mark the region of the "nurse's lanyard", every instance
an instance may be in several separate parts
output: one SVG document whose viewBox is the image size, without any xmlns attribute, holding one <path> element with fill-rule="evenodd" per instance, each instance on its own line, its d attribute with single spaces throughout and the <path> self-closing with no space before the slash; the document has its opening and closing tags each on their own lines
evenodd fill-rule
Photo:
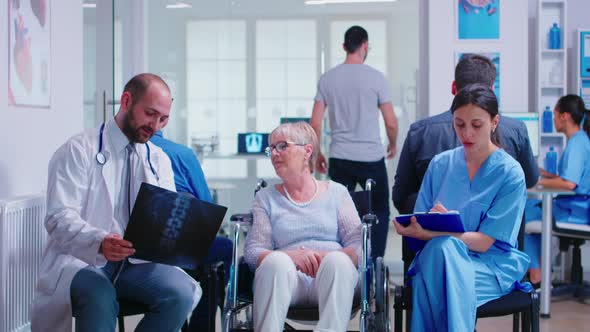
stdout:
<svg viewBox="0 0 590 332">
<path fill-rule="evenodd" d="M 96 160 L 98 164 L 103 165 L 105 164 L 107 160 L 105 155 L 102 151 L 103 143 L 103 133 L 105 125 L 106 124 L 102 123 L 99 133 L 99 149 L 97 154 L 96 155 Z M 147 151 L 147 159 L 150 169 L 152 173 L 156 178 L 157 181 L 159 181 L 159 177 L 153 166 L 151 162 L 151 153 L 150 149 L 149 144 L 145 143 L 145 144 Z"/>
</svg>

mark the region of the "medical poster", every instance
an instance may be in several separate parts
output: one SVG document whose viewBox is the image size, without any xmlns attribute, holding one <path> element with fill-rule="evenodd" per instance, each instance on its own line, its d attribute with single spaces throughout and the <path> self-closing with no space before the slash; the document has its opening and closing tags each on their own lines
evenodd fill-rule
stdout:
<svg viewBox="0 0 590 332">
<path fill-rule="evenodd" d="M 458 39 L 499 39 L 500 35 L 500 0 L 458 0 L 457 16 L 458 26 Z"/>
<path fill-rule="evenodd" d="M 498 104 L 500 104 L 500 76 L 501 78 L 500 71 L 500 52 L 481 52 L 483 53 L 475 52 L 463 52 L 461 53 L 457 53 L 456 63 L 458 63 L 464 55 L 469 54 L 476 54 L 487 57 L 495 65 L 496 69 L 496 78 L 494 84 L 494 92 L 498 101 Z"/>
<path fill-rule="evenodd" d="M 50 0 L 8 0 L 8 47 L 9 68 L 8 73 L 8 101 L 10 105 L 48 108 L 50 104 L 50 84 L 51 80 L 50 71 L 51 66 L 50 55 Z"/>
</svg>

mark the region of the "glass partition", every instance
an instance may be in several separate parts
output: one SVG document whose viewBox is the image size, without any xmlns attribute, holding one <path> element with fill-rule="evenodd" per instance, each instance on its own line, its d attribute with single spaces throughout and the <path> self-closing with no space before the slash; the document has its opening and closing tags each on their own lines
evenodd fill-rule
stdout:
<svg viewBox="0 0 590 332">
<path fill-rule="evenodd" d="M 174 99 L 170 122 L 163 132 L 167 138 L 192 148 L 201 160 L 208 181 L 223 204 L 230 205 L 230 211 L 248 211 L 256 178 L 276 179 L 270 161 L 261 155 L 237 155 L 237 134 L 245 132 L 269 132 L 278 125 L 281 117 L 310 117 L 318 79 L 323 72 L 344 61 L 345 53 L 342 48 L 344 31 L 355 23 L 367 29 L 371 48 L 366 63 L 383 72 L 390 82 L 396 110 L 401 110 L 400 147 L 408 124 L 415 116 L 415 92 L 418 63 L 418 1 L 403 0 L 387 3 L 358 3 L 311 6 L 300 0 L 188 0 L 182 1 L 164 0 L 136 1 L 114 0 L 111 21 L 112 27 L 112 64 L 110 68 L 93 68 L 97 52 L 92 41 L 98 29 L 92 23 L 92 9 L 85 10 L 85 112 L 88 126 L 97 124 L 98 101 L 92 77 L 104 70 L 112 70 L 112 97 L 107 101 L 116 113 L 123 84 L 134 74 L 147 71 L 160 75 L 169 83 Z M 396 164 L 388 164 L 391 180 Z M 89 3 L 102 1 L 84 0 Z"/>
</svg>

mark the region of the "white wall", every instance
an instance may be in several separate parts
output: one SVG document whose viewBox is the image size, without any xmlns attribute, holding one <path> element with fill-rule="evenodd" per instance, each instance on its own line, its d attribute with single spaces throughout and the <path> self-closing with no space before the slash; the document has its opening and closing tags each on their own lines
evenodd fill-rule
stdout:
<svg viewBox="0 0 590 332">
<path fill-rule="evenodd" d="M 590 21 L 588 18 L 588 14 L 590 11 L 590 1 L 586 0 L 568 0 L 567 3 L 568 8 L 567 13 L 567 23 L 568 43 L 569 43 L 568 47 L 572 47 L 575 40 L 575 33 L 578 28 L 590 29 Z"/>
<path fill-rule="evenodd" d="M 528 111 L 528 93 L 529 79 L 524 68 L 528 68 L 528 61 L 529 53 L 528 46 L 527 3 L 520 1 L 500 1 L 500 40 L 494 41 L 457 40 L 456 0 L 423 0 L 420 5 L 427 6 L 426 15 L 421 18 L 421 22 L 428 21 L 420 26 L 428 29 L 426 33 L 428 55 L 422 58 L 427 64 L 420 63 L 421 70 L 427 68 L 428 72 L 420 78 L 427 81 L 420 83 L 420 89 L 427 89 L 420 92 L 421 96 L 426 99 L 420 114 L 434 115 L 446 111 L 452 102 L 451 85 L 454 78 L 454 69 L 456 61 L 457 52 L 500 52 L 500 80 L 501 110 L 505 112 L 522 111 Z"/>
<path fill-rule="evenodd" d="M 83 33 L 81 0 L 50 0 L 51 30 L 51 104 L 50 109 L 7 106 L 8 73 L 8 46 L 5 38 L 1 38 L 0 51 L 0 199 L 40 192 L 46 189 L 47 165 L 53 152 L 68 138 L 82 129 L 82 97 L 83 93 L 82 86 L 83 79 L 82 68 L 82 48 Z M 8 18 L 6 13 L 7 1 L 0 1 L 0 36 L 8 36 Z"/>
</svg>

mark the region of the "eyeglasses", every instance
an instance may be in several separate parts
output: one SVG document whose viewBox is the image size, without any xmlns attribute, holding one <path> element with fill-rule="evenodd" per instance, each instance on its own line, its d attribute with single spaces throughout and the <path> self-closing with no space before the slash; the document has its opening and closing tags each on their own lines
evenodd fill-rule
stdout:
<svg viewBox="0 0 590 332">
<path fill-rule="evenodd" d="M 282 152 L 286 150 L 289 144 L 295 145 L 298 146 L 305 146 L 305 144 L 303 143 L 297 143 L 290 141 L 280 141 L 275 144 L 271 144 L 267 147 L 265 149 L 265 154 L 269 157 L 271 157 L 273 149 L 276 149 L 277 152 Z"/>
</svg>

